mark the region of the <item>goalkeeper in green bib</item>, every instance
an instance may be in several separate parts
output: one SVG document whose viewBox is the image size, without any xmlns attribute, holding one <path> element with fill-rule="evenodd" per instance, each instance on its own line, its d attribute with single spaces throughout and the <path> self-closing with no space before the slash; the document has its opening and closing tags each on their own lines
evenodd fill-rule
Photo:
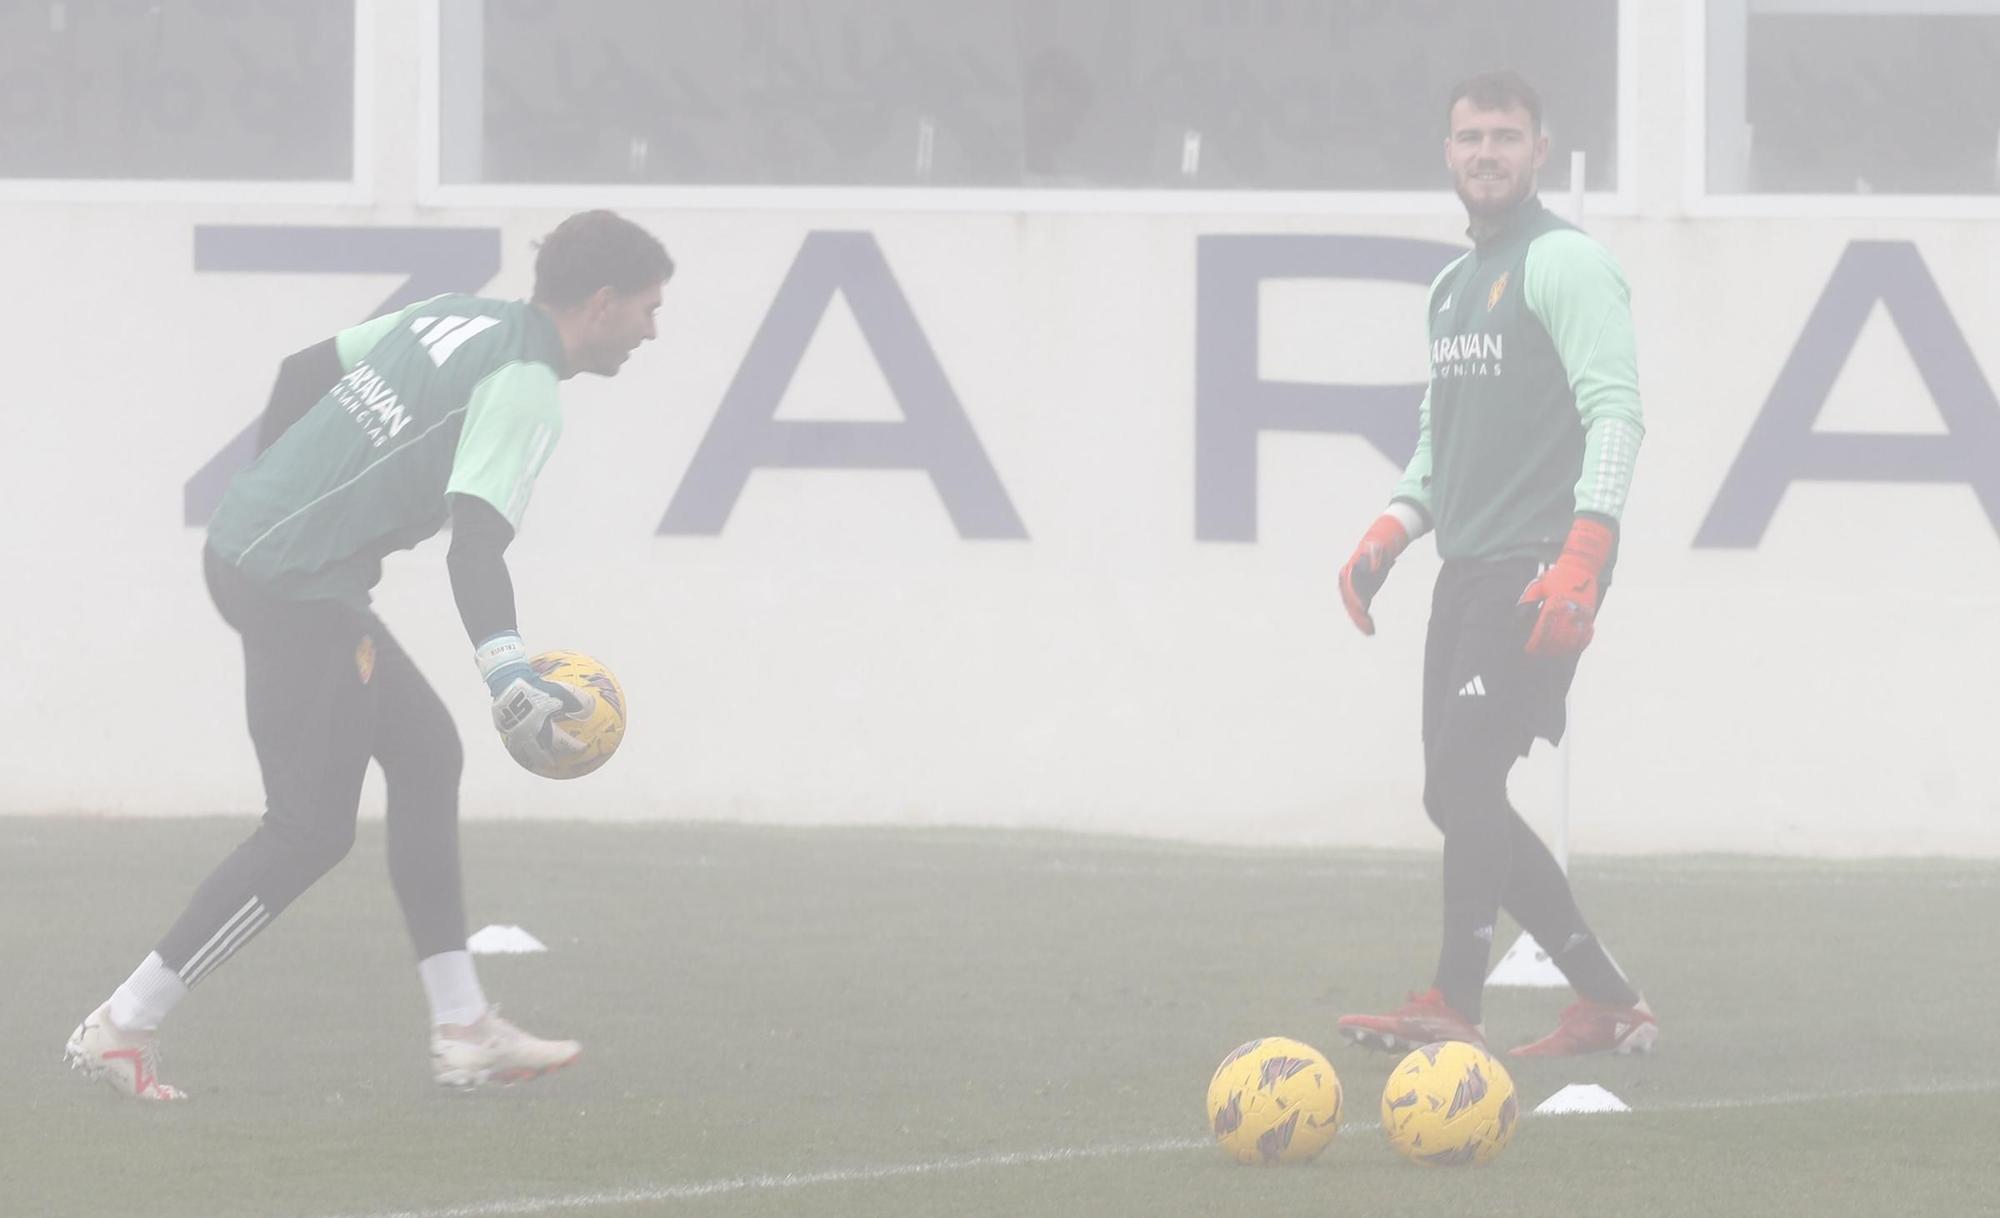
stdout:
<svg viewBox="0 0 2000 1218">
<path fill-rule="evenodd" d="M 1430 375 L 1417 448 L 1385 513 L 1372 525 L 1339 576 L 1343 601 L 1357 628 L 1372 636 L 1371 602 L 1398 556 L 1416 537 L 1434 529 L 1441 559 L 1425 651 L 1422 706 L 1426 811 L 1443 833 L 1443 941 L 1433 985 L 1390 1014 L 1344 1016 L 1339 1030 L 1359 1043 L 1404 1050 L 1442 1039 L 1486 1043 L 1480 1005 L 1498 913 L 1504 908 L 1544 947 L 1579 995 L 1549 1035 L 1512 1051 L 1524 1057 L 1647 1051 L 1658 1035 L 1657 1020 L 1588 926 L 1552 853 L 1508 802 L 1507 774 L 1537 737 L 1559 742 L 1565 726 L 1565 700 L 1580 654 L 1589 643 L 1615 558 L 1620 521 L 1643 432 L 1628 291 L 1617 265 L 1601 245 L 1543 209 L 1535 180 L 1549 150 L 1536 91 L 1513 72 L 1495 72 L 1465 81 L 1449 100 L 1446 159 L 1469 217 L 1473 249 L 1443 270 L 1429 294 Z"/>
<path fill-rule="evenodd" d="M 657 240 L 630 221 L 601 210 L 570 216 L 539 245 L 532 300 L 514 302 L 445 294 L 352 328 L 285 360 L 259 430 L 259 458 L 232 481 L 210 525 L 203 563 L 212 600 L 242 641 L 248 722 L 268 801 L 258 828 L 206 878 L 152 952 L 72 1034 L 64 1054 L 72 1066 L 144 1101 L 183 1098 L 157 1071 L 156 1032 L 170 1012 L 347 853 L 353 841 L 362 780 L 372 758 L 384 773 L 389 868 L 430 1008 L 433 1076 L 457 1089 L 532 1078 L 575 1061 L 577 1042 L 536 1038 L 498 1015 L 483 993 L 467 949 L 458 841 L 459 738 L 444 704 L 369 607 L 384 557 L 452 526 L 447 562 L 454 597 L 508 750 L 528 763 L 546 762 L 580 746 L 563 730 L 566 717 L 584 710 L 574 693 L 535 675 L 517 629 L 513 587 L 503 554 L 521 524 L 532 487 L 562 431 L 558 382 L 581 373 L 614 376 L 634 349 L 655 337 L 655 313 L 673 264 Z"/>
</svg>

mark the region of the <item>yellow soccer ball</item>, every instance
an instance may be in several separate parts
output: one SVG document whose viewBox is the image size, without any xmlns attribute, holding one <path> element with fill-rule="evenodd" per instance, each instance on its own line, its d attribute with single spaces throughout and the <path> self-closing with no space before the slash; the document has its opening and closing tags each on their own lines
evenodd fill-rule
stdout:
<svg viewBox="0 0 2000 1218">
<path fill-rule="evenodd" d="M 626 731 L 627 705 L 620 683 L 608 669 L 592 657 L 573 651 L 548 651 L 532 657 L 528 663 L 540 677 L 566 686 L 577 692 L 586 705 L 581 712 L 555 720 L 556 727 L 584 743 L 583 752 L 565 756 L 552 767 L 522 764 L 540 776 L 556 779 L 572 779 L 592 772 L 602 766 L 618 748 Z"/>
<path fill-rule="evenodd" d="M 1319 1154 L 1337 1134 L 1342 1114 L 1342 1086 L 1333 1068 L 1321 1053 L 1300 1041 L 1274 1037 L 1250 1041 L 1229 1054 L 1214 1073 L 1208 1089 L 1207 1111 L 1212 1131 L 1223 1151 L 1239 1161 L 1248 1164 L 1304 1163 Z"/>
<path fill-rule="evenodd" d="M 1447 1041 L 1426 1045 L 1410 1053 L 1392 1070 L 1382 1097 L 1380 1122 L 1392 1146 L 1415 1163 L 1438 1166 L 1484 1165 L 1497 1156 L 1511 1140 L 1519 1119 L 1519 1102 L 1513 1082 L 1503 1066 L 1485 1050 L 1467 1042 Z"/>
</svg>

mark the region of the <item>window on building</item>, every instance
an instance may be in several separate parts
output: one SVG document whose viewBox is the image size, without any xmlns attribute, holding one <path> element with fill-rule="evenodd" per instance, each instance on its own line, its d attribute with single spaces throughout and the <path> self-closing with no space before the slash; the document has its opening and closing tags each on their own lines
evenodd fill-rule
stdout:
<svg viewBox="0 0 2000 1218">
<path fill-rule="evenodd" d="M 815 185 L 1013 185 L 1018 179 L 1022 127 L 1011 7 L 974 0 L 532 0 L 455 0 L 445 6 L 443 181 Z M 479 104 L 452 106 L 474 93 Z"/>
<path fill-rule="evenodd" d="M 1360 190 L 1441 189 L 1444 100 L 1453 82 L 1488 67 L 1514 66 L 1542 89 L 1554 146 L 1548 186 L 1565 185 L 1570 148 L 1586 150 L 1592 187 L 1616 187 L 1618 5 L 1604 0 L 1533 0 L 1469 6 L 1457 0 L 731 0 L 443 0 L 440 180 L 447 182 Z"/>
<path fill-rule="evenodd" d="M 2000 193 L 2000 73 L 2000 0 L 1708 0 L 1708 189 L 1714 193 L 1788 193 L 1962 195 Z"/>
<path fill-rule="evenodd" d="M 354 9 L 352 4 L 315 0 L 15 0 L 0 6 L 0 179 L 347 181 L 353 178 Z"/>
<path fill-rule="evenodd" d="M 1570 149 L 1585 149 L 1591 187 L 1616 187 L 1618 5 L 1597 0 L 1530 0 L 1526 3 L 1469 5 L 1449 0 L 1020 0 L 1028 180 L 1057 185 L 1366 191 L 1432 190 L 1443 187 L 1444 101 L 1455 83 L 1480 71 L 1508 66 L 1522 73 L 1542 93 L 1552 149 L 1545 187 L 1566 186 Z"/>
</svg>

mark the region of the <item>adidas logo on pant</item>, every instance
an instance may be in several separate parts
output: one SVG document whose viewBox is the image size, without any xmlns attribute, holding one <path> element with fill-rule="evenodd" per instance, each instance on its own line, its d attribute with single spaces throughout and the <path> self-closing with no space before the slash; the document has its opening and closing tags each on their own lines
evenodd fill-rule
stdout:
<svg viewBox="0 0 2000 1218">
<path fill-rule="evenodd" d="M 1477 697 L 1487 695 L 1482 676 L 1475 676 L 1457 692 L 1459 697 Z"/>
</svg>

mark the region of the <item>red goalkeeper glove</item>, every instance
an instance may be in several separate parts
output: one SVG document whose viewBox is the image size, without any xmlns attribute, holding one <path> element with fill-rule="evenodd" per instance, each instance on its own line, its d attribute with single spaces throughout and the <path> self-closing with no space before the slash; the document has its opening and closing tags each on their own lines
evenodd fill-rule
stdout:
<svg viewBox="0 0 2000 1218">
<path fill-rule="evenodd" d="M 1519 604 L 1539 606 L 1538 616 L 1524 648 L 1529 655 L 1551 657 L 1578 655 L 1588 646 L 1594 636 L 1594 619 L 1601 593 L 1600 576 L 1616 545 L 1613 530 L 1592 517 L 1577 517 L 1558 560 L 1525 588 Z"/>
<path fill-rule="evenodd" d="M 1357 628 L 1365 635 L 1373 636 L 1375 628 L 1369 609 L 1373 598 L 1382 585 L 1394 561 L 1409 544 L 1410 536 L 1404 525 L 1392 515 L 1384 514 L 1373 523 L 1340 573 L 1339 584 L 1344 607 Z"/>
</svg>

